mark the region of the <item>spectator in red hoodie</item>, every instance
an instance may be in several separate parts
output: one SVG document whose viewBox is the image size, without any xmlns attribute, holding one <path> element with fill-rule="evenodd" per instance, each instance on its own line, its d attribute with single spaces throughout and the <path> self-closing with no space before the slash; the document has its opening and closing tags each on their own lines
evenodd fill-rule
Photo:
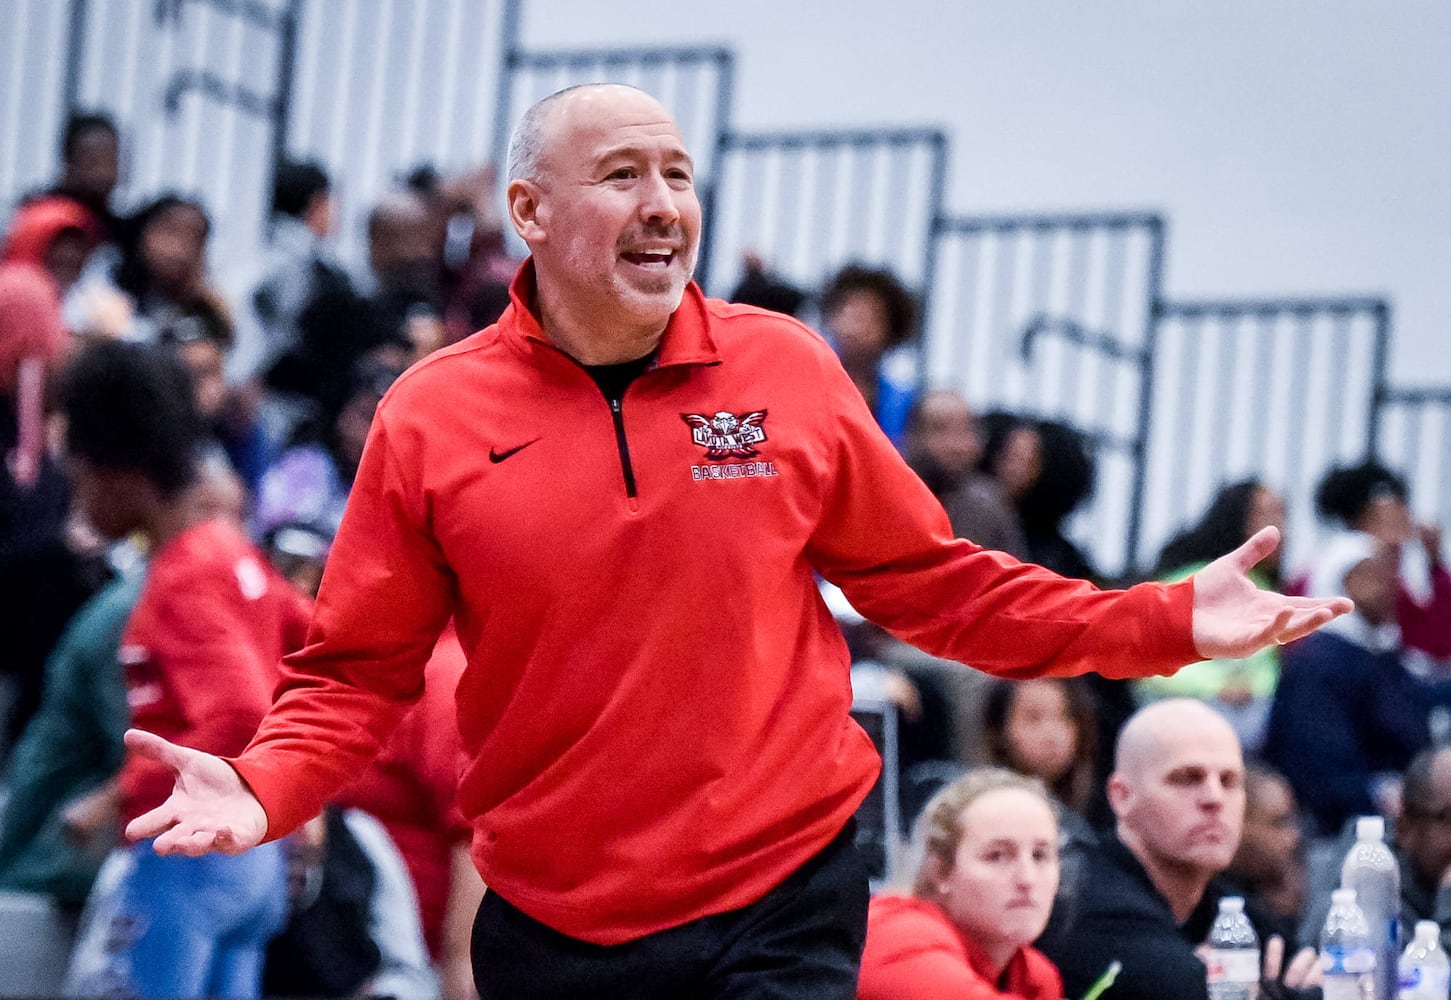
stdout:
<svg viewBox="0 0 1451 1000">
<path fill-rule="evenodd" d="M 65 477 L 45 449 L 46 396 L 51 374 L 69 349 L 71 338 L 62 319 L 61 298 L 79 274 L 100 233 L 93 214 L 70 198 L 48 197 L 29 202 L 17 211 L 0 248 L 0 634 L 7 637 L 6 655 L 0 658 L 0 671 L 15 679 L 14 705 L 0 722 L 0 740 L 6 731 L 16 737 L 39 705 L 43 664 L 70 618 L 104 581 L 100 559 L 65 530 L 70 497 Z"/>
<path fill-rule="evenodd" d="M 61 313 L 61 298 L 78 277 L 99 236 L 95 217 L 75 200 L 51 196 L 28 203 L 17 212 L 0 251 L 0 395 L 5 401 L 5 426 L 0 431 L 5 444 L 7 472 L 19 486 L 31 486 L 39 476 L 43 435 L 41 426 L 44 383 L 55 363 L 64 355 L 70 339 Z"/>
<path fill-rule="evenodd" d="M 884 894 L 872 900 L 858 991 L 859 1000 L 1057 1000 L 1063 996 L 1061 978 L 1050 960 L 1031 946 L 1048 922 L 1059 880 L 1058 828 L 1052 803 L 1040 782 L 998 767 L 974 770 L 938 792 L 923 811 L 916 835 L 922 857 L 909 895 Z"/>
</svg>

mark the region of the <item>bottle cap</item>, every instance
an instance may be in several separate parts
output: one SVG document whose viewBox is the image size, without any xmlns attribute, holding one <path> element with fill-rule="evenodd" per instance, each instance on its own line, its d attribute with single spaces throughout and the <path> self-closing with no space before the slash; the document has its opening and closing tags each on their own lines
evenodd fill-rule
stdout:
<svg viewBox="0 0 1451 1000">
<path fill-rule="evenodd" d="M 1355 904 L 1357 900 L 1357 894 L 1355 888 L 1339 888 L 1332 891 L 1331 897 L 1333 905 L 1340 905 Z"/>
<path fill-rule="evenodd" d="M 1439 940 L 1441 928 L 1437 922 L 1432 920 L 1420 920 L 1415 925 L 1415 936 L 1416 940 L 1431 944 Z"/>
<path fill-rule="evenodd" d="M 1243 897 L 1235 896 L 1224 896 L 1219 901 L 1218 908 L 1221 913 L 1226 913 L 1235 914 L 1243 912 L 1245 901 Z"/>
<path fill-rule="evenodd" d="M 1356 841 L 1384 841 L 1385 827 L 1384 817 L 1378 816 L 1361 816 L 1356 819 Z"/>
</svg>

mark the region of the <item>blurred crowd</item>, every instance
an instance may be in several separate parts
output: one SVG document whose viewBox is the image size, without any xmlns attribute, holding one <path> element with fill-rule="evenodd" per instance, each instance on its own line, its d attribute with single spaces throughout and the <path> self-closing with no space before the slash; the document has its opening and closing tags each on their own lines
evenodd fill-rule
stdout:
<svg viewBox="0 0 1451 1000">
<path fill-rule="evenodd" d="M 0 602 L 5 628 L 0 890 L 41 895 L 61 911 L 76 942 L 65 989 L 75 996 L 108 992 L 116 941 L 105 915 L 139 884 L 177 920 L 177 951 L 156 961 L 188 962 L 188 925 L 222 919 L 159 861 L 150 869 L 118 847 L 120 825 L 165 797 L 121 742 L 132 720 L 219 754 L 240 751 L 266 706 L 276 656 L 299 647 L 377 402 L 406 367 L 492 323 L 507 305 L 514 272 L 490 167 L 453 177 L 420 166 L 367 211 L 367 260 L 355 268 L 334 256 L 335 179 L 311 162 L 277 165 L 266 248 L 237 274 L 211 273 L 208 206 L 181 192 L 133 206 L 116 204 L 124 134 L 109 117 L 85 113 L 67 122 L 55 184 L 23 199 L 5 224 L 0 261 Z M 1137 683 L 1098 678 L 995 680 L 913 651 L 828 594 L 854 655 L 854 680 L 884 692 L 899 712 L 900 813 L 918 832 L 915 859 L 874 903 L 861 995 L 914 996 L 903 984 L 984 982 L 987 996 L 1077 997 L 1113 959 L 1152 952 L 1160 979 L 1127 972 L 1114 996 L 1179 997 L 1205 935 L 1221 895 L 1242 894 L 1263 939 L 1280 936 L 1290 957 L 1314 936 L 1354 817 L 1385 816 L 1402 866 L 1403 920 L 1451 921 L 1451 586 L 1438 527 L 1414 522 L 1406 480 L 1373 457 L 1325 471 L 1314 499 L 1330 530 L 1305 566 L 1260 565 L 1260 587 L 1356 600 L 1356 612 L 1299 642 Z M 447 633 L 429 665 L 426 692 L 383 755 L 330 810 L 237 877 L 251 903 L 225 947 L 263 955 L 260 990 L 278 996 L 472 997 L 468 934 L 483 887 L 468 855 L 469 833 L 453 801 L 460 754 L 452 700 L 464 653 Z M 923 385 L 916 362 L 918 299 L 888 268 L 847 263 L 818 289 L 795 288 L 750 254 L 732 300 L 805 317 L 828 339 L 889 437 L 936 496 L 957 535 L 1067 575 L 1111 585 L 1064 528 L 1095 487 L 1093 441 L 1067 422 L 977 408 L 954 390 Z M 1271 481 L 1226 483 L 1198 520 L 1167 541 L 1147 577 L 1181 580 L 1268 525 L 1294 532 Z M 1294 990 L 1302 973 L 1289 957 L 1273 978 Z"/>
</svg>

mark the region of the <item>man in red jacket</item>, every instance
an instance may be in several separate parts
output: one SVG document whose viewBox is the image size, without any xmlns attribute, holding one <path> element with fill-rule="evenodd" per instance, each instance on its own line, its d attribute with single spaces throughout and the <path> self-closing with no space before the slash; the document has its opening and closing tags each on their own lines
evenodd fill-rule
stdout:
<svg viewBox="0 0 1451 1000">
<path fill-rule="evenodd" d="M 498 324 L 432 356 L 400 379 L 380 406 L 321 590 L 306 648 L 287 660 L 277 702 L 249 749 L 229 762 L 133 732 L 130 745 L 170 765 L 179 777 L 173 798 L 129 828 L 169 852 L 243 851 L 303 823 L 373 753 L 420 690 L 425 660 L 450 615 L 469 661 L 456 692 L 462 743 L 470 762 L 460 780 L 460 808 L 473 827 L 473 857 L 490 889 L 474 926 L 475 969 L 481 996 L 852 996 L 864 930 L 868 887 L 849 824 L 880 768 L 869 739 L 850 719 L 849 655 L 815 585 L 817 572 L 839 586 L 863 614 L 924 649 L 1011 677 L 1098 671 L 1131 677 L 1299 637 L 1348 608 L 1348 601 L 1293 600 L 1256 589 L 1243 572 L 1277 544 L 1272 530 L 1183 584 L 1106 593 L 954 538 L 943 510 L 886 439 L 826 342 L 790 317 L 706 299 L 691 281 L 702 222 L 690 155 L 665 108 L 633 87 L 598 85 L 564 90 L 527 111 L 510 144 L 507 199 L 512 224 L 531 249 Z"/>
</svg>

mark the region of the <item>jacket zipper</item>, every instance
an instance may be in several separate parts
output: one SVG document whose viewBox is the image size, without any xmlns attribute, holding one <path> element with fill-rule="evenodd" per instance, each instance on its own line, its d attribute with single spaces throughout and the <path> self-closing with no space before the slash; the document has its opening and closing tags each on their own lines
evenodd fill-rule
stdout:
<svg viewBox="0 0 1451 1000">
<path fill-rule="evenodd" d="M 622 393 L 620 397 L 610 397 L 596 382 L 596 387 L 601 389 L 601 393 L 606 399 L 609 406 L 616 437 L 617 449 L 620 457 L 627 498 L 631 503 L 632 510 L 636 509 L 638 498 L 637 486 L 629 451 L 622 414 Z M 590 377 L 586 367 L 572 356 L 556 347 L 549 346 Z M 717 367 L 722 363 L 718 360 L 704 362 L 703 367 Z"/>
<path fill-rule="evenodd" d="M 608 400 L 611 412 L 615 433 L 617 446 L 621 462 L 627 495 L 630 500 L 637 500 L 637 489 L 626 436 L 622 413 L 622 398 L 613 397 Z"/>
<path fill-rule="evenodd" d="M 638 509 L 638 491 L 623 420 L 622 409 L 623 395 L 631 385 L 647 372 L 641 372 L 631 382 L 626 385 L 619 396 L 611 396 L 596 382 L 596 388 L 600 390 L 610 409 L 626 491 L 627 498 L 633 511 Z M 563 357 L 578 368 L 594 382 L 586 366 L 567 353 L 554 348 Z M 719 360 L 705 363 L 706 368 L 720 365 Z"/>
</svg>

